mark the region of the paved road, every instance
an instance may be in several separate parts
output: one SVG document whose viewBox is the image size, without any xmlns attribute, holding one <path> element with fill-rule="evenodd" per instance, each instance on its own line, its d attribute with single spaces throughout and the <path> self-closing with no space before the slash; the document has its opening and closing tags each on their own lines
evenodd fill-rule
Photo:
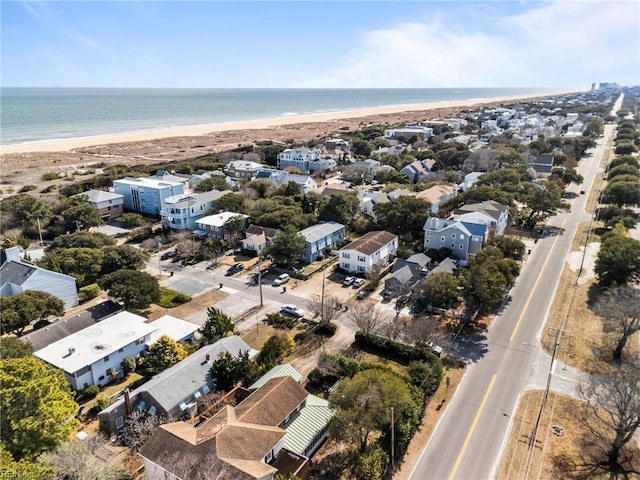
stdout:
<svg viewBox="0 0 640 480">
<path fill-rule="evenodd" d="M 478 350 L 481 354 L 473 359 L 468 371 L 409 476 L 413 479 L 474 479 L 485 480 L 493 477 L 520 395 L 528 389 L 546 385 L 551 359 L 541 348 L 540 336 L 550 334 L 542 330 L 549 309 L 578 224 L 591 219 L 584 209 L 587 198 L 587 194 L 577 196 L 572 202 L 571 211 L 557 215 L 548 222 L 547 232 L 535 245 L 511 294 L 512 299 L 492 325 Z M 607 124 L 604 137 L 590 155 L 581 162 L 580 172 L 585 179 L 581 189 L 590 192 L 608 141 L 614 127 Z M 552 387 L 569 394 L 573 390 L 575 378 L 581 375 L 558 364 L 553 369 Z"/>
</svg>

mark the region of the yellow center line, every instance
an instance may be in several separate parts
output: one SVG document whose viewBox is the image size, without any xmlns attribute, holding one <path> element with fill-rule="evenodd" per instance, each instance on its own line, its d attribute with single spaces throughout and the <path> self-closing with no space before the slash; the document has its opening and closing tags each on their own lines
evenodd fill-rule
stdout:
<svg viewBox="0 0 640 480">
<path fill-rule="evenodd" d="M 537 288 L 542 276 L 545 269 L 549 261 L 555 247 L 556 243 L 560 237 L 559 231 L 557 235 L 554 240 L 545 260 L 537 278 L 524 306 L 515 326 L 509 341 L 513 341 L 529 305 L 530 302 Z M 561 231 L 566 221 L 564 220 L 559 228 Z"/>
<path fill-rule="evenodd" d="M 469 443 L 472 435 L 475 429 L 488 397 L 497 377 L 497 374 L 494 374 L 486 391 L 478 409 L 475 416 L 468 433 L 463 444 L 459 454 L 454 465 L 451 473 L 448 480 L 453 480 Z"/>
</svg>

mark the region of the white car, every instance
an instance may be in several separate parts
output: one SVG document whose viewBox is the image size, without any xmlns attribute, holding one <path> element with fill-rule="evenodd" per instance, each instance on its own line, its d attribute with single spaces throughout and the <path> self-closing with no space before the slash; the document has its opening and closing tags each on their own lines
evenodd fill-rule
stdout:
<svg viewBox="0 0 640 480">
<path fill-rule="evenodd" d="M 288 282 L 290 278 L 290 274 L 284 273 L 277 277 L 273 280 L 272 285 L 277 286 L 279 286 L 283 284 Z"/>
<path fill-rule="evenodd" d="M 281 313 L 296 317 L 302 317 L 304 316 L 306 312 L 302 309 L 292 304 L 284 304 L 281 309 Z"/>
<path fill-rule="evenodd" d="M 365 279 L 361 278 L 356 278 L 353 283 L 353 288 L 358 288 L 362 286 L 365 282 Z"/>
</svg>

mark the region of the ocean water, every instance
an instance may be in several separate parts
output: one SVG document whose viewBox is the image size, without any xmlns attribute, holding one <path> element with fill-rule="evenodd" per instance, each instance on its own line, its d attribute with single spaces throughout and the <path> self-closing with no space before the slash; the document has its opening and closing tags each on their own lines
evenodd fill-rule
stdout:
<svg viewBox="0 0 640 480">
<path fill-rule="evenodd" d="M 128 88 L 30 88 L 2 87 L 0 91 L 0 144 L 5 145 L 98 135 L 214 123 L 238 121 L 387 106 L 454 101 L 512 96 L 544 95 L 550 90 L 539 88 L 477 88 L 427 89 L 150 89 Z"/>
</svg>

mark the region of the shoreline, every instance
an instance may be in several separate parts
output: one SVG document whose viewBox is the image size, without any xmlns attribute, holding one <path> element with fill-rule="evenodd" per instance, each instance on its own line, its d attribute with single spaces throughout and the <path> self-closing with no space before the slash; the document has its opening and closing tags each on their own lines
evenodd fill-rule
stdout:
<svg viewBox="0 0 640 480">
<path fill-rule="evenodd" d="M 550 91 L 539 95 L 523 97 L 519 96 L 493 97 L 415 104 L 396 105 L 340 111 L 283 116 L 248 120 L 168 127 L 156 129 L 49 140 L 16 144 L 0 145 L 0 155 L 39 152 L 63 152 L 83 148 L 114 144 L 149 141 L 171 138 L 205 136 L 216 133 L 229 131 L 266 129 L 277 128 L 281 126 L 352 119 L 379 115 L 426 111 L 444 108 L 453 108 L 472 107 L 500 102 L 545 98 L 577 92 L 571 89 Z"/>
</svg>

